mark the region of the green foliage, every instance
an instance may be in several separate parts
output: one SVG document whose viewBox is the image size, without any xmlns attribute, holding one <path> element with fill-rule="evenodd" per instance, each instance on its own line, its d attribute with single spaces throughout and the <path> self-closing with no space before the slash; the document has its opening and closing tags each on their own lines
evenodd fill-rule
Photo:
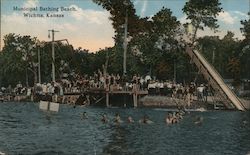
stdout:
<svg viewBox="0 0 250 155">
<path fill-rule="evenodd" d="M 241 62 L 243 61 L 246 63 L 244 59 L 247 59 L 241 55 L 243 55 L 241 48 L 241 41 L 238 40 L 234 38 L 234 34 L 232 32 L 228 31 L 228 33 L 221 39 L 220 40 L 218 36 L 207 36 L 198 39 L 198 43 L 203 54 L 206 58 L 219 72 L 224 78 L 234 78 L 235 80 L 240 78 L 241 77 L 246 77 L 247 70 L 250 69 L 246 65 Z M 241 72 L 241 70 L 245 70 L 245 72 Z"/>
<path fill-rule="evenodd" d="M 175 33 L 177 33 L 176 29 L 180 26 L 180 23 L 175 16 L 172 15 L 172 11 L 169 9 L 163 7 L 163 8 L 152 17 L 153 22 L 153 26 L 152 31 L 158 35 L 163 36 L 169 36 L 167 37 L 178 35 Z"/>
<path fill-rule="evenodd" d="M 190 63 L 189 57 L 185 54 L 184 49 L 185 43 L 182 39 L 183 32 L 182 26 L 170 9 L 164 7 L 151 18 L 141 18 L 135 14 L 136 11 L 131 0 L 92 0 L 94 2 L 110 12 L 112 24 L 115 31 L 114 41 L 115 43 L 114 47 L 101 49 L 95 53 L 90 53 L 88 50 L 80 48 L 75 49 L 70 45 L 60 42 L 55 42 L 55 57 L 56 79 L 60 80 L 62 73 L 70 73 L 74 72 L 84 76 L 86 74 L 91 75 L 99 69 L 101 70 L 106 69 L 108 73 L 118 74 L 122 75 L 123 67 L 123 56 L 124 26 L 126 13 L 128 17 L 128 39 L 127 64 L 127 73 L 129 77 L 135 74 L 144 75 L 149 73 L 161 80 L 173 79 L 176 68 L 177 82 L 186 82 L 193 81 L 195 77 L 194 72 L 197 72 Z M 9 34 L 4 37 L 4 46 L 2 52 L 0 52 L 0 85 L 7 86 L 10 84 L 14 86 L 19 80 L 24 84 L 27 77 L 30 85 L 37 82 L 37 52 L 40 48 L 42 82 L 47 82 L 51 81 L 51 64 L 52 60 L 51 51 L 51 43 L 40 42 L 35 38 L 13 34 Z M 250 62 L 250 46 L 249 48 L 250 35 L 249 20 L 245 20 L 240 23 L 244 26 L 240 29 L 245 37 L 243 41 L 235 39 L 233 33 L 229 32 L 221 39 L 217 36 L 205 36 L 197 39 L 197 45 L 209 62 L 213 63 L 213 66 L 221 73 L 224 78 L 233 78 L 238 79 L 243 77 L 250 78 L 249 64 Z M 195 29 L 193 33 L 193 44 L 196 39 L 197 31 L 208 27 L 215 30 L 218 26 L 216 17 L 222 9 L 218 0 L 189 0 L 184 6 L 183 11 Z M 28 71 L 28 76 L 26 76 L 26 71 Z"/>
<path fill-rule="evenodd" d="M 241 51 L 240 56 L 241 69 L 241 73 L 244 78 L 246 78 L 250 79 L 250 68 L 249 70 L 250 62 L 250 19 L 246 20 L 241 21 L 242 26 L 241 31 L 245 37 L 245 39 L 241 42 L 240 43 L 240 47 L 239 51 Z M 250 17 L 250 12 L 248 14 Z"/>
<path fill-rule="evenodd" d="M 150 28 L 143 33 L 137 34 L 131 41 L 130 46 L 135 51 L 131 52 L 136 56 L 139 57 L 141 61 L 148 69 L 148 71 L 154 75 L 159 76 L 163 79 L 167 78 L 169 74 L 173 73 L 171 71 L 173 66 L 173 62 L 169 59 L 174 53 L 179 47 L 178 41 L 178 37 L 181 36 L 180 31 L 180 24 L 176 17 L 172 15 L 171 10 L 163 7 L 161 10 L 152 17 L 152 21 L 144 21 L 148 23 L 143 25 L 150 25 Z M 163 66 L 164 63 L 167 66 Z"/>
<path fill-rule="evenodd" d="M 183 12 L 187 15 L 187 19 L 191 21 L 190 23 L 194 28 L 195 29 L 194 32 L 192 39 L 192 45 L 195 41 L 198 28 L 199 29 L 204 30 L 204 27 L 208 27 L 212 29 L 215 29 L 219 27 L 216 17 L 222 10 L 221 6 L 220 8 L 221 2 L 220 4 L 219 0 L 190 0 L 184 5 Z"/>
<path fill-rule="evenodd" d="M 136 11 L 133 4 L 130 0 L 94 0 L 92 1 L 99 5 L 100 5 L 105 9 L 110 12 L 111 16 L 110 19 L 112 22 L 113 27 L 117 35 L 118 34 L 123 32 L 121 31 L 120 33 L 120 31 L 124 24 L 126 15 L 127 13 L 128 19 L 128 29 L 129 35 L 133 36 L 133 35 L 144 30 L 140 29 L 142 24 L 143 19 L 139 19 L 139 18 L 135 13 Z"/>
<path fill-rule="evenodd" d="M 241 24 L 244 26 L 240 29 L 243 34 L 244 37 L 245 35 L 246 40 L 250 41 L 250 19 L 246 20 L 242 20 L 241 23 Z M 248 14 L 250 17 L 250 12 Z"/>
<path fill-rule="evenodd" d="M 26 75 L 26 70 L 29 70 L 32 74 L 30 75 L 31 79 L 33 77 L 35 81 L 36 79 L 36 66 L 37 64 L 35 63 L 36 57 L 36 47 L 37 39 L 30 36 L 22 36 L 11 33 L 5 36 L 4 35 L 4 40 L 5 46 L 3 47 L 2 54 L 2 63 L 3 65 L 1 66 L 2 80 L 9 84 L 14 84 L 21 80 L 23 81 L 26 78 L 28 78 L 28 75 Z"/>
<path fill-rule="evenodd" d="M 47 82 L 51 80 L 51 63 L 52 59 L 51 54 L 51 43 L 40 42 L 35 38 L 30 37 L 32 36 L 21 36 L 12 33 L 4 36 L 4 46 L 0 56 L 1 56 L 0 62 L 1 66 L 0 70 L 1 76 L 2 85 L 6 86 L 10 85 L 15 86 L 19 81 L 24 84 L 28 84 L 32 86 L 33 84 L 38 82 L 38 50 L 40 50 L 41 60 L 41 73 L 43 82 Z M 62 43 L 57 42 L 55 45 L 55 59 L 56 75 L 59 79 L 61 73 L 59 71 L 60 65 L 60 61 L 63 60 L 67 62 L 72 66 L 74 61 L 72 61 L 73 52 L 72 47 Z"/>
</svg>

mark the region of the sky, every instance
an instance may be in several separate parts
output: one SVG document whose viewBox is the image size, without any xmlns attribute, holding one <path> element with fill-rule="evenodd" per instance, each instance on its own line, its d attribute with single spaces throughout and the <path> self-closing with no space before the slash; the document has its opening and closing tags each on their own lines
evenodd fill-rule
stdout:
<svg viewBox="0 0 250 155">
<path fill-rule="evenodd" d="M 51 41 L 51 38 L 48 38 L 48 30 L 54 29 L 54 30 L 60 31 L 55 33 L 55 40 L 68 39 L 69 43 L 73 45 L 76 48 L 81 47 L 84 49 L 89 49 L 91 53 L 107 47 L 112 47 L 114 44 L 114 30 L 112 27 L 111 21 L 109 20 L 110 14 L 100 6 L 92 2 L 92 0 L 1 0 L 1 48 L 4 46 L 3 41 L 3 36 L 7 34 L 12 33 L 23 35 L 29 35 L 33 37 L 36 37 L 40 40 L 47 41 Z M 198 31 L 198 36 L 211 35 L 218 35 L 222 37 L 229 31 L 235 32 L 235 37 L 239 39 L 244 39 L 239 29 L 243 26 L 240 23 L 241 20 L 249 19 L 247 13 L 250 9 L 250 0 L 219 0 L 222 4 L 223 12 L 221 12 L 217 18 L 220 26 L 219 31 L 215 34 L 207 28 L 203 31 Z M 186 17 L 182 10 L 186 0 L 132 0 L 136 10 L 136 14 L 142 17 L 150 17 L 157 13 L 163 6 L 170 9 L 180 22 L 185 23 L 186 21 Z M 20 8 L 33 8 L 38 7 L 37 11 L 18 11 L 14 9 L 15 7 Z M 45 17 L 24 17 L 24 13 L 37 14 L 43 14 Z M 40 7 L 47 8 L 59 8 L 59 11 L 40 11 Z M 52 14 L 63 14 L 64 17 L 47 17 L 47 13 Z M 70 11 L 61 11 L 60 7 L 69 8 L 75 8 Z"/>
</svg>

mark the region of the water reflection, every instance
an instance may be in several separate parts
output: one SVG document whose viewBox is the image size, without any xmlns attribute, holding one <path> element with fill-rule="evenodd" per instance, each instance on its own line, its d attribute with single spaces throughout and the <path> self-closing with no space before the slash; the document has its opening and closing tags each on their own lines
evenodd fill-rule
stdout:
<svg viewBox="0 0 250 155">
<path fill-rule="evenodd" d="M 111 142 L 109 142 L 109 144 L 103 148 L 103 153 L 106 154 L 114 155 L 121 154 L 125 154 L 129 152 L 128 146 L 126 140 L 127 142 L 126 137 L 129 133 L 129 131 L 127 130 L 119 124 L 117 124 L 113 126 L 112 125 L 113 133 L 111 136 Z"/>
</svg>

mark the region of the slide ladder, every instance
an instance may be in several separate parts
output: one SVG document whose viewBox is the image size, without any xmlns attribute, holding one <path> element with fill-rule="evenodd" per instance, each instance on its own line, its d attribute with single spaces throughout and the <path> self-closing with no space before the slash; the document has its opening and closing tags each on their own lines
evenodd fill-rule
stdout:
<svg viewBox="0 0 250 155">
<path fill-rule="evenodd" d="M 229 109 L 234 109 L 236 108 L 238 110 L 245 111 L 246 110 L 243 104 L 242 103 L 233 91 L 226 85 L 221 76 L 211 64 L 196 50 L 194 50 L 190 47 L 188 47 L 187 46 L 186 51 L 190 57 L 192 62 L 194 62 L 197 67 L 198 67 L 199 71 L 203 74 L 204 78 L 208 81 L 208 84 L 212 87 L 215 92 L 216 95 L 220 96 L 221 100 L 225 106 Z"/>
</svg>

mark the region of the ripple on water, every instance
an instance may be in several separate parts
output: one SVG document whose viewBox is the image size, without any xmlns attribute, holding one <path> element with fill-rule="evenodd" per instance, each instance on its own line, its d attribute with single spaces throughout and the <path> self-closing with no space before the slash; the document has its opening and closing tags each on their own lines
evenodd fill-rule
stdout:
<svg viewBox="0 0 250 155">
<path fill-rule="evenodd" d="M 95 108 L 91 107 L 85 108 L 73 108 L 67 105 L 61 105 L 58 114 L 50 114 L 39 111 L 38 103 L 0 103 L 0 150 L 9 154 L 96 154 L 132 154 L 136 155 L 145 154 L 175 154 L 179 155 L 186 154 L 202 154 L 206 155 L 215 154 L 245 154 L 249 153 L 250 143 L 250 127 L 250 123 L 242 123 L 243 121 L 250 122 L 249 113 L 219 111 L 195 112 L 185 115 L 184 119 L 178 124 L 172 125 L 165 125 L 164 119 L 169 110 L 153 109 L 134 109 L 114 108 L 110 109 L 106 108 Z M 142 118 L 146 113 L 154 123 L 150 124 L 139 124 L 138 120 Z M 114 116 L 117 111 L 125 122 L 118 125 L 113 123 Z M 106 113 L 110 121 L 107 125 L 100 122 L 100 115 Z M 199 126 L 194 124 L 197 115 L 203 117 L 203 123 Z M 126 118 L 131 115 L 136 122 L 131 124 L 126 123 Z M 82 120 L 80 116 L 85 110 L 90 118 L 86 120 Z"/>
</svg>

